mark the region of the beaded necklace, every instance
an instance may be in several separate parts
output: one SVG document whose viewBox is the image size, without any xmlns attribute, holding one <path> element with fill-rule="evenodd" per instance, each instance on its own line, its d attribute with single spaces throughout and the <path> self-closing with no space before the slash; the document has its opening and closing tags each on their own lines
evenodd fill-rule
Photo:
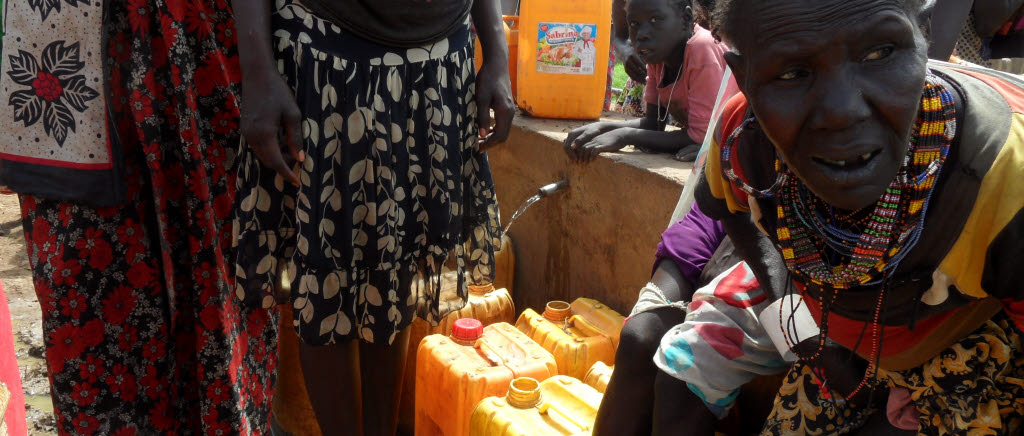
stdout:
<svg viewBox="0 0 1024 436">
<path fill-rule="evenodd" d="M 880 283 L 894 272 L 900 262 L 919 239 L 935 182 L 949 151 L 951 141 L 956 132 L 955 113 L 952 94 L 941 85 L 937 78 L 928 75 L 918 115 L 902 167 L 866 219 L 866 223 L 853 223 L 831 213 L 826 217 L 820 212 L 830 210 L 830 206 L 816 196 L 796 177 L 788 177 L 782 183 L 777 214 L 779 225 L 775 233 L 788 268 L 806 281 L 828 288 L 840 289 Z M 833 265 L 824 258 L 825 246 L 832 250 L 841 259 L 838 265 Z M 859 234 L 848 230 L 842 224 L 852 224 L 863 229 Z"/>
</svg>

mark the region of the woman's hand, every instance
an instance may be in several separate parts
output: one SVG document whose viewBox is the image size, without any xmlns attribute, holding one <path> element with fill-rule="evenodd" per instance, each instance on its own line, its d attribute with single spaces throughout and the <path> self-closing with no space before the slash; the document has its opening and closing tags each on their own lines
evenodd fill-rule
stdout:
<svg viewBox="0 0 1024 436">
<path fill-rule="evenodd" d="M 827 338 L 821 353 L 810 363 L 824 371 L 828 387 L 843 396 L 850 395 L 857 387 L 863 379 L 868 365 L 867 361 L 841 345 Z M 794 351 L 800 356 L 810 357 L 817 353 L 819 346 L 819 335 L 806 339 L 794 346 Z M 858 395 L 850 400 L 861 400 L 870 390 L 862 388 Z"/>
<path fill-rule="evenodd" d="M 267 65 L 261 67 L 244 71 L 242 89 L 241 132 L 249 146 L 264 165 L 280 174 L 285 180 L 297 186 L 300 184 L 298 176 L 291 170 L 291 163 L 304 161 L 302 146 L 301 115 L 292 93 L 283 79 L 277 71 Z M 286 159 L 281 150 L 287 145 L 290 159 Z M 282 138 L 285 143 L 281 144 Z"/>
<path fill-rule="evenodd" d="M 515 113 L 515 102 L 512 96 L 510 79 L 507 64 L 507 60 L 503 62 L 485 59 L 478 74 L 476 84 L 476 99 L 480 132 L 479 146 L 482 151 L 507 140 Z M 490 113 L 493 108 L 494 114 L 494 123 L 492 127 Z"/>
<path fill-rule="evenodd" d="M 515 103 L 512 95 L 508 67 L 509 53 L 505 37 L 500 5 L 497 0 L 478 0 L 473 2 L 471 15 L 479 37 L 483 59 L 476 83 L 476 100 L 480 130 L 479 146 L 482 151 L 503 142 L 508 138 L 515 112 Z M 493 108 L 495 114 L 493 127 L 490 113 Z"/>
</svg>

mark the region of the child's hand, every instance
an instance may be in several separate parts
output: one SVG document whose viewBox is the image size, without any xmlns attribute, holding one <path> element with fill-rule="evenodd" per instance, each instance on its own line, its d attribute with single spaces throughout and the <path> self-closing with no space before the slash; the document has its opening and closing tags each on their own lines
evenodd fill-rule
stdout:
<svg viewBox="0 0 1024 436">
<path fill-rule="evenodd" d="M 563 148 L 573 162 L 580 162 L 578 155 L 580 147 L 589 142 L 598 136 L 614 129 L 616 127 L 608 123 L 598 122 L 576 128 L 570 131 L 563 144 Z"/>
<path fill-rule="evenodd" d="M 576 162 L 588 163 L 594 159 L 599 153 L 617 151 L 627 145 L 625 133 L 626 129 L 616 129 L 597 136 L 576 150 Z"/>
</svg>

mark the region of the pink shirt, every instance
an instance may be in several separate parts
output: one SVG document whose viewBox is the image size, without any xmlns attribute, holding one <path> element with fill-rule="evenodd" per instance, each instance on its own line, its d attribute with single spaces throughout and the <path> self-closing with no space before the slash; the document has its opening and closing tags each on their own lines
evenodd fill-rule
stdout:
<svg viewBox="0 0 1024 436">
<path fill-rule="evenodd" d="M 709 124 L 715 100 L 721 84 L 721 80 L 727 66 L 722 55 L 729 49 L 725 44 L 716 41 L 709 31 L 695 24 L 693 36 L 687 41 L 684 62 L 678 77 L 678 83 L 671 83 L 663 87 L 657 87 L 662 81 L 665 73 L 663 64 L 647 64 L 648 73 L 644 95 L 644 101 L 655 105 L 659 104 L 659 94 L 662 107 L 668 107 L 669 112 L 679 121 L 685 120 L 689 137 L 697 143 L 702 143 Z M 734 80 L 731 77 L 723 98 L 723 102 L 740 92 Z M 678 74 L 675 70 L 669 74 Z"/>
</svg>

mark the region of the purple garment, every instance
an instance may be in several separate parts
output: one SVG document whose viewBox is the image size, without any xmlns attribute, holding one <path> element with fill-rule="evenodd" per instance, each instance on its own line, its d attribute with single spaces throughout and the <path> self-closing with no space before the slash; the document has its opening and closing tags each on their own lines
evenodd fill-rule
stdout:
<svg viewBox="0 0 1024 436">
<path fill-rule="evenodd" d="M 662 240 L 658 245 L 656 254 L 655 269 L 660 261 L 664 259 L 672 260 L 691 284 L 697 285 L 703 269 L 725 238 L 726 233 L 721 223 L 708 217 L 701 212 L 695 201 L 690 211 L 679 221 L 673 224 L 662 233 Z"/>
</svg>

